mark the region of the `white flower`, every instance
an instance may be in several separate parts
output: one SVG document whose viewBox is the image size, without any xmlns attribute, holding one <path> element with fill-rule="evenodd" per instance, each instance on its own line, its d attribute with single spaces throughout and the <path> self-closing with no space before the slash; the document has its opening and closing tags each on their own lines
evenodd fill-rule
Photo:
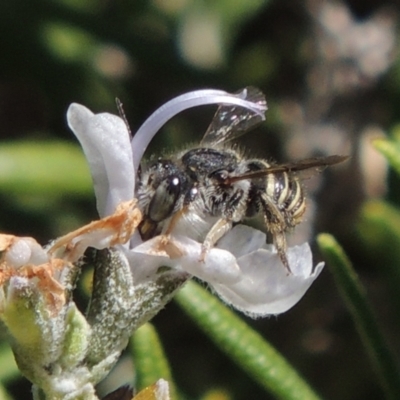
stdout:
<svg viewBox="0 0 400 400">
<path fill-rule="evenodd" d="M 120 247 L 129 262 L 136 283 L 152 278 L 160 267 L 165 266 L 189 273 L 207 282 L 225 302 L 253 317 L 257 317 L 284 312 L 298 302 L 322 270 L 323 263 L 318 264 L 313 270 L 311 251 L 308 244 L 289 248 L 287 253 L 293 274 L 288 275 L 273 247 L 266 244 L 265 234 L 242 225 L 238 225 L 224 236 L 219 242 L 217 247 L 208 252 L 204 261 L 200 261 L 201 244 L 187 237 L 173 235 L 168 243 L 164 243 L 162 237 L 156 237 L 143 243 L 137 233 L 131 241 Z M 165 104 L 149 117 L 137 132 L 131 143 L 128 130 L 123 120 L 119 117 L 108 113 L 95 114 L 80 104 L 71 104 L 67 114 L 68 124 L 81 143 L 89 164 L 93 179 L 98 211 L 102 218 L 112 214 L 119 203 L 131 200 L 134 196 L 135 180 L 135 173 L 146 148 L 156 133 L 168 120 L 185 109 L 206 104 L 225 104 L 245 107 L 263 118 L 267 105 L 246 100 L 247 90 L 245 89 L 238 95 L 215 90 L 203 90 L 187 93 L 172 100 Z"/>
</svg>

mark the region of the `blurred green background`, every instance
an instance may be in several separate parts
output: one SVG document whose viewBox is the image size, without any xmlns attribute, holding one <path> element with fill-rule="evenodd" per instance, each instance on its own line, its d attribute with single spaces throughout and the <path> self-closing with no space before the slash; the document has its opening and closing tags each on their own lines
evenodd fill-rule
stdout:
<svg viewBox="0 0 400 400">
<path fill-rule="evenodd" d="M 398 357 L 400 349 L 400 249 L 400 185 L 397 176 L 388 170 L 384 160 L 371 144 L 374 138 L 398 137 L 400 118 L 400 72 L 396 29 L 400 9 L 396 2 L 371 0 L 338 2 L 319 0 L 300 1 L 226 0 L 1 0 L 0 8 L 0 232 L 32 236 L 43 244 L 97 217 L 89 172 L 77 141 L 66 125 L 65 114 L 70 102 L 80 102 L 96 112 L 106 111 L 116 113 L 115 98 L 121 99 L 133 133 L 157 107 L 178 94 L 201 88 L 217 88 L 233 92 L 250 85 L 259 87 L 266 95 L 269 107 L 266 123 L 240 141 L 248 154 L 280 161 L 332 154 L 351 154 L 352 160 L 307 181 L 305 185 L 309 194 L 309 212 L 305 221 L 291 236 L 292 242 L 313 241 L 316 232 L 332 232 L 349 255 L 366 288 L 388 342 Z M 376 399 L 382 396 L 381 387 L 327 268 L 301 302 L 284 315 L 256 321 L 246 319 L 286 357 L 325 399 Z M 173 302 L 154 319 L 178 386 L 188 399 L 268 399 L 272 398 L 230 361 L 201 333 Z M 172 120 L 150 146 L 149 153 L 178 149 L 189 143 L 199 141 L 216 108 L 205 107 L 188 111 Z M 16 374 L 6 374 L 11 362 L 4 349 L 0 356 L 0 375 L 14 398 L 30 398 L 30 384 Z M 132 366 L 124 358 L 114 377 L 119 383 L 131 379 Z"/>
</svg>

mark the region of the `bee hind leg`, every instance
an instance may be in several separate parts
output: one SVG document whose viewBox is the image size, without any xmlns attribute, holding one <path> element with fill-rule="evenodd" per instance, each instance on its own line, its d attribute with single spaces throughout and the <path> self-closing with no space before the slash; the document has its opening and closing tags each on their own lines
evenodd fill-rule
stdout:
<svg viewBox="0 0 400 400">
<path fill-rule="evenodd" d="M 209 250 L 214 246 L 216 242 L 224 236 L 232 227 L 232 221 L 222 218 L 215 223 L 207 234 L 203 242 L 200 257 L 200 261 L 203 262 L 205 261 L 205 258 Z"/>
<path fill-rule="evenodd" d="M 288 260 L 286 251 L 287 249 L 286 237 L 284 233 L 285 232 L 275 232 L 271 235 L 273 235 L 273 242 L 277 250 L 277 252 L 280 258 L 283 265 L 287 271 L 288 275 L 292 274 Z"/>
<path fill-rule="evenodd" d="M 287 271 L 288 275 L 292 274 L 289 264 L 286 252 L 287 248 L 286 236 L 284 230 L 285 230 L 286 222 L 284 216 L 275 203 L 265 193 L 261 197 L 261 203 L 263 207 L 264 211 L 264 220 L 268 230 L 272 234 L 273 243 L 281 260 L 283 265 Z"/>
</svg>

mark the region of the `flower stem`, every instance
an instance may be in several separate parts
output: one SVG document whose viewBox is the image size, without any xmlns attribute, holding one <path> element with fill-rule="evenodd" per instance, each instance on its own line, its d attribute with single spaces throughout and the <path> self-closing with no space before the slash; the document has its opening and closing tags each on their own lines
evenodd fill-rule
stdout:
<svg viewBox="0 0 400 400">
<path fill-rule="evenodd" d="M 349 260 L 343 250 L 332 236 L 327 234 L 320 234 L 317 239 L 321 251 L 330 266 L 342 296 L 354 320 L 357 329 L 361 337 L 380 378 L 388 399 L 397 399 L 400 392 L 400 373 L 396 362 L 388 348 L 388 347 L 379 328 L 374 314 L 367 300 L 364 288 L 361 284 Z"/>
<path fill-rule="evenodd" d="M 214 296 L 195 282 L 189 282 L 175 297 L 179 304 L 192 318 L 198 325 L 218 346 L 254 379 L 279 399 L 319 399 L 318 395 L 311 388 L 299 375 L 294 369 L 276 350 L 257 333 L 225 306 Z"/>
</svg>

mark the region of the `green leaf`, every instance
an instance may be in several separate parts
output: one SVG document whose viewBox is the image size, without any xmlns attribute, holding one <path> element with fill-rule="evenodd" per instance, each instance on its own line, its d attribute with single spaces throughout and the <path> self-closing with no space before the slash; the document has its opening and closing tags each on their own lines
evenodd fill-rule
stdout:
<svg viewBox="0 0 400 400">
<path fill-rule="evenodd" d="M 371 307 L 367 300 L 364 288 L 359 280 L 357 275 L 343 250 L 331 235 L 325 234 L 320 234 L 317 239 L 320 249 L 332 271 L 339 290 L 356 325 L 356 327 L 366 347 L 371 360 L 376 369 L 386 393 L 386 397 L 392 399 L 397 399 L 400 392 L 400 374 L 396 360 L 392 356 L 382 335 Z"/>
<path fill-rule="evenodd" d="M 93 52 L 94 46 L 94 42 L 88 33 L 73 26 L 57 22 L 57 23 L 48 22 L 43 24 L 42 29 L 42 38 L 44 46 L 46 46 L 54 56 L 59 57 L 62 61 L 67 62 L 87 60 Z"/>
<path fill-rule="evenodd" d="M 0 144 L 0 187 L 2 191 L 18 195 L 23 194 L 35 195 L 40 194 L 55 196 L 62 196 L 66 194 L 75 194 L 86 195 L 92 193 L 92 184 L 86 161 L 80 146 L 60 141 L 17 141 Z"/>
<path fill-rule="evenodd" d="M 387 139 L 375 139 L 373 142 L 374 147 L 381 153 L 384 155 L 391 166 L 399 175 L 400 173 L 400 141 L 391 140 Z"/>
<path fill-rule="evenodd" d="M 164 351 L 158 335 L 154 327 L 149 323 L 147 323 L 140 327 L 133 335 L 130 345 L 133 354 L 136 371 L 136 390 L 141 390 L 152 385 L 158 380 L 162 378 L 168 381 L 170 390 L 170 396 L 172 400 L 178 399 L 175 387 L 173 383 L 172 377 L 168 361 L 164 353 Z"/>
<path fill-rule="evenodd" d="M 256 332 L 224 305 L 213 295 L 199 285 L 193 282 L 189 282 L 175 297 L 179 304 L 192 318 L 195 323 L 231 358 L 255 380 L 279 399 L 318 399 L 319 397 L 284 358 L 267 342 Z"/>
<path fill-rule="evenodd" d="M 73 302 L 69 307 L 65 316 L 66 320 L 65 327 L 65 335 L 63 341 L 63 350 L 58 361 L 61 366 L 65 369 L 72 369 L 81 363 L 87 352 L 87 349 L 90 345 L 89 341 L 90 335 L 90 328 L 85 318 L 77 308 Z"/>
<path fill-rule="evenodd" d="M 383 201 L 367 201 L 362 207 L 357 224 L 357 230 L 362 242 L 363 251 L 367 257 L 380 265 L 385 266 L 384 271 L 389 277 L 389 284 L 393 286 L 395 296 L 394 299 L 398 298 L 397 293 L 400 282 L 400 270 L 399 266 L 400 254 L 400 211 L 396 208 Z"/>
<path fill-rule="evenodd" d="M 233 395 L 232 397 L 229 393 L 222 389 L 217 389 L 219 388 L 215 389 L 212 389 L 210 390 L 202 396 L 200 400 L 233 400 Z"/>
</svg>

